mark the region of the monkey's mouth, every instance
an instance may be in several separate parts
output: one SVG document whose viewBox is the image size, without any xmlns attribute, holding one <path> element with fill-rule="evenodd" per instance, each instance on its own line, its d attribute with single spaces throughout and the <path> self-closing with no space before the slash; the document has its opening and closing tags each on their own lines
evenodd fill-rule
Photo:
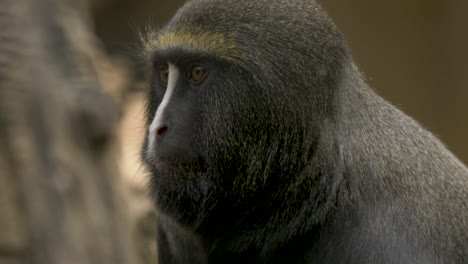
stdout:
<svg viewBox="0 0 468 264">
<path fill-rule="evenodd" d="M 206 173 L 208 168 L 207 164 L 204 159 L 200 157 L 201 158 L 193 159 L 195 160 L 176 161 L 162 160 L 158 160 L 154 162 L 153 163 L 154 168 L 159 171 L 168 170 L 180 170 L 187 171 L 195 173 Z"/>
</svg>

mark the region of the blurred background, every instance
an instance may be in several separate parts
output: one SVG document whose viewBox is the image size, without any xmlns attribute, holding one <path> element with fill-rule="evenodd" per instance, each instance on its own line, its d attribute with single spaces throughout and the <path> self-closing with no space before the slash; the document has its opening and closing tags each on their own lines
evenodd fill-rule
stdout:
<svg viewBox="0 0 468 264">
<path fill-rule="evenodd" d="M 417 120 L 434 133 L 464 162 L 468 164 L 468 118 L 468 15 L 468 1 L 452 0 L 398 0 L 390 1 L 356 0 L 352 1 L 338 0 L 320 0 L 321 3 L 341 29 L 350 45 L 356 62 L 374 90 L 392 103 Z M 94 27 L 105 48 L 111 55 L 130 61 L 137 55 L 138 30 L 147 25 L 162 27 L 185 1 L 177 0 L 102 0 L 94 9 Z M 129 97 L 122 128 L 123 142 L 123 155 L 121 162 L 125 175 L 129 175 L 132 181 L 141 182 L 137 176 L 140 169 L 137 160 L 142 131 L 142 95 L 137 88 L 135 94 Z M 144 84 L 139 83 L 140 89 L 144 89 Z"/>
</svg>

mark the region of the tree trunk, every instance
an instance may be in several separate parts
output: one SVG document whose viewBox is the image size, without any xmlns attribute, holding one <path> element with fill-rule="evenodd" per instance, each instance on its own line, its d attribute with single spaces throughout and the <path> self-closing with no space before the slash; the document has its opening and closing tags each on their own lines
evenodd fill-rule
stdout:
<svg viewBox="0 0 468 264">
<path fill-rule="evenodd" d="M 101 84 L 106 57 L 99 50 L 86 22 L 86 5 L 72 6 L 86 1 L 60 0 L 0 0 L 0 217 L 0 263 L 78 264 L 99 263 L 139 263 L 134 241 L 125 198 L 115 162 L 117 150 L 115 130 L 119 115 L 119 109 L 108 93 L 113 93 L 115 100 L 120 83 L 114 81 L 110 88 Z"/>
</svg>

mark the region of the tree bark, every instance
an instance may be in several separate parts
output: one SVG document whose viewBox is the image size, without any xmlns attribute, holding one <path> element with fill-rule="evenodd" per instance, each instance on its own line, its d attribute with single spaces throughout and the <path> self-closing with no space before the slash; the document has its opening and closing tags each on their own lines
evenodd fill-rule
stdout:
<svg viewBox="0 0 468 264">
<path fill-rule="evenodd" d="M 86 21 L 86 5 L 72 6 L 76 1 L 52 0 L 0 0 L 0 19 L 0 263 L 76 264 L 101 263 L 139 263 L 136 253 L 131 224 L 115 160 L 117 150 L 115 128 L 119 115 L 119 107 L 112 98 L 118 98 L 120 83 L 114 81 L 110 87 L 102 86 L 103 66 L 109 63 L 99 49 Z"/>
</svg>

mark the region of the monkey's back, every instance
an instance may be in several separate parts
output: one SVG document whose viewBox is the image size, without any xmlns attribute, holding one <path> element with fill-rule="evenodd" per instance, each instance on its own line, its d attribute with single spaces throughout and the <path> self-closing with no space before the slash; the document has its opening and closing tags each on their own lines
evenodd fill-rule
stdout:
<svg viewBox="0 0 468 264">
<path fill-rule="evenodd" d="M 354 227 L 345 230 L 348 245 L 356 250 L 348 250 L 354 257 L 360 253 L 367 254 L 368 263 L 384 263 L 385 255 L 391 256 L 395 263 L 406 263 L 410 258 L 416 263 L 466 263 L 468 259 L 468 168 L 456 157 L 433 135 L 411 118 L 375 94 L 359 79 L 350 77 L 346 86 L 337 100 L 339 141 L 341 145 L 347 181 L 350 191 L 350 199 L 356 221 Z M 376 250 L 369 252 L 358 252 L 363 248 Z M 359 243 L 368 244 L 364 248 Z M 349 81 L 356 80 L 352 86 Z"/>
</svg>

